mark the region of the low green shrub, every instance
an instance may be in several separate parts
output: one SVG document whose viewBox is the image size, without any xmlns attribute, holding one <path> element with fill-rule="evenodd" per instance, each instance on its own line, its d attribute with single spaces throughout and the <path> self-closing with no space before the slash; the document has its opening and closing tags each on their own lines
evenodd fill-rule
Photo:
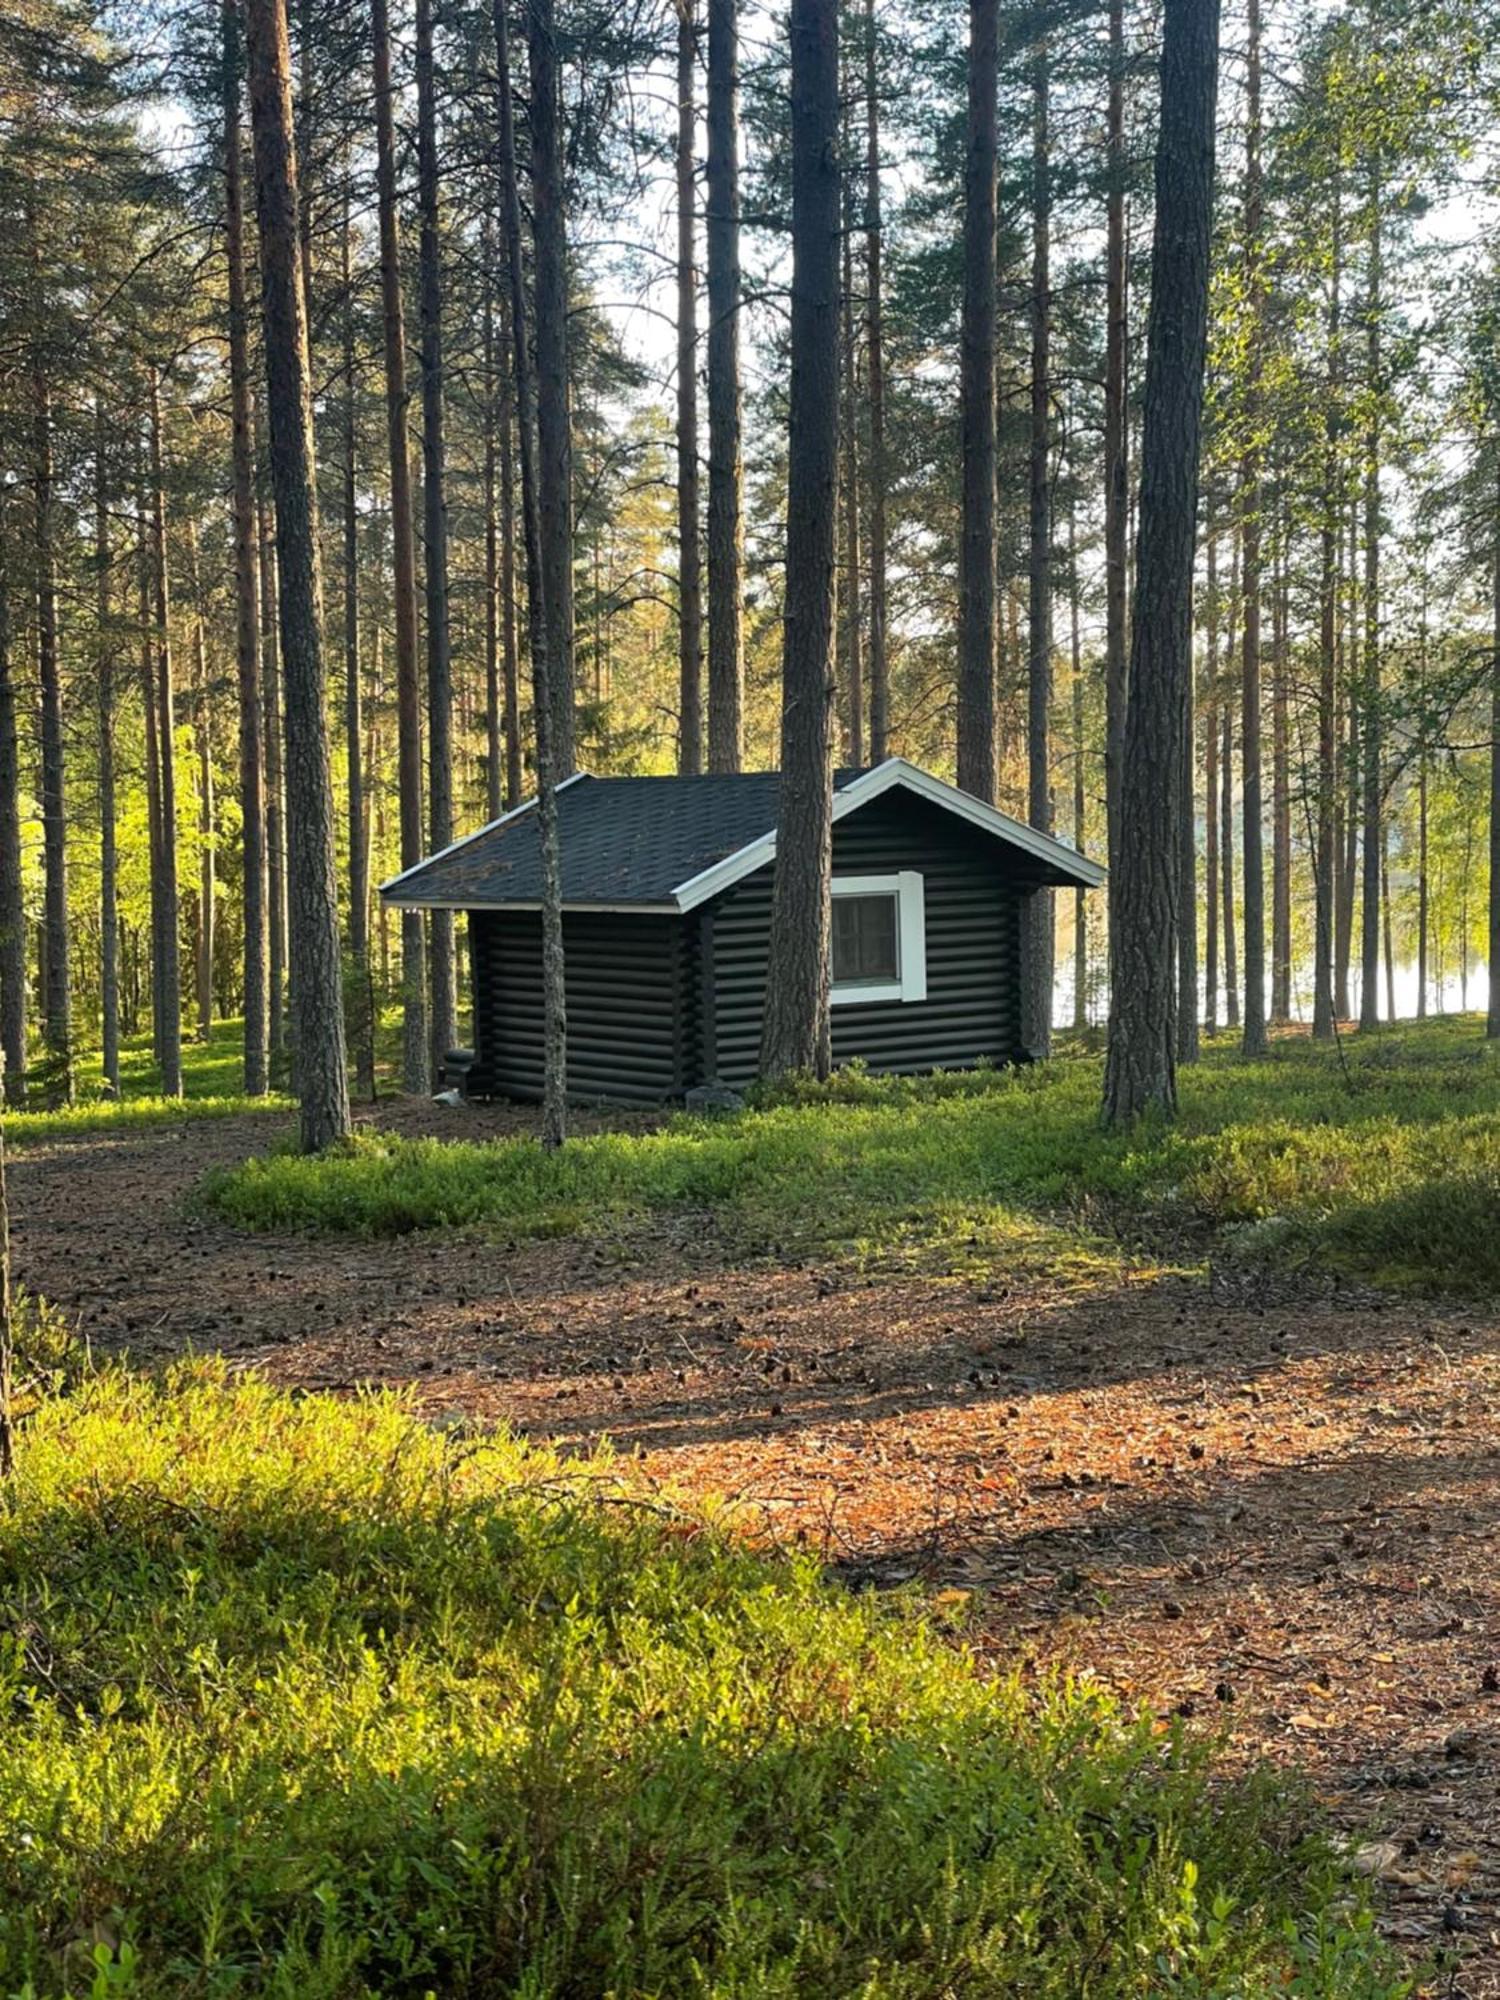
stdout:
<svg viewBox="0 0 1500 2000">
<path fill-rule="evenodd" d="M 205 1191 L 209 1204 L 242 1228 L 378 1235 L 479 1225 L 520 1236 L 608 1230 L 660 1212 L 711 1211 L 720 1232 L 746 1246 L 881 1247 L 919 1237 L 951 1248 L 977 1226 L 1021 1255 L 1043 1230 L 1115 1230 L 1167 1254 L 1275 1240 L 1280 1253 L 1337 1264 L 1357 1274 L 1479 1292 L 1500 1276 L 1494 1232 L 1464 1225 L 1500 1158 L 1500 1059 L 1470 1022 L 1361 1037 L 1341 1053 L 1287 1040 L 1264 1062 L 1247 1063 L 1221 1042 L 1182 1075 L 1182 1113 L 1176 1125 L 1148 1121 L 1127 1135 L 1100 1130 L 1098 1060 L 1085 1056 L 1028 1069 L 893 1079 L 843 1071 L 825 1086 L 798 1083 L 731 1116 L 674 1119 L 655 1131 L 592 1134 L 549 1156 L 533 1142 L 402 1141 L 375 1134 L 323 1159 L 271 1156 L 216 1176 Z"/>
<path fill-rule="evenodd" d="M 521 1443 L 435 1435 L 396 1400 L 295 1400 L 201 1364 L 153 1382 L 109 1372 L 42 1406 L 26 1427 L 17 1479 L 0 1497 L 0 1697 L 8 1720 L 0 1775 L 0 1993 L 32 2000 L 473 1999 L 634 2000 L 940 2000 L 952 1995 L 1171 2000 L 1392 2000 L 1408 1991 L 1301 1795 L 1282 1779 L 1216 1777 L 1209 1746 L 1130 1714 L 1088 1687 L 989 1679 L 911 1608 L 838 1593 L 804 1560 L 770 1558 L 622 1481 L 605 1460 L 570 1467 Z"/>
</svg>

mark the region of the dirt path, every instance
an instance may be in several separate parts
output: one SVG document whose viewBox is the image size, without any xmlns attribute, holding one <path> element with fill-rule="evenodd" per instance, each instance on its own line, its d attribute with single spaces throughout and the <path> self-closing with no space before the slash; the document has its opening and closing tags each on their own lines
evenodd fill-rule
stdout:
<svg viewBox="0 0 1500 2000">
<path fill-rule="evenodd" d="M 209 1166 L 267 1145 L 275 1127 L 239 1118 L 25 1152 L 11 1171 L 19 1278 L 75 1313 L 97 1346 L 142 1354 L 218 1348 L 289 1383 L 336 1390 L 373 1378 L 413 1384 L 436 1415 L 504 1421 L 571 1449 L 609 1437 L 653 1479 L 737 1495 L 754 1526 L 813 1545 L 852 1582 L 882 1588 L 917 1581 L 998 1660 L 1074 1664 L 1167 1715 L 1224 1723 L 1235 1754 L 1265 1754 L 1309 1771 L 1387 1886 L 1386 1928 L 1414 1949 L 1454 1953 L 1459 1967 L 1433 1991 L 1500 2000 L 1500 1313 L 1355 1299 L 1224 1298 L 1183 1279 L 1127 1268 L 1110 1280 L 855 1273 L 825 1266 L 723 1269 L 707 1217 L 632 1243 L 523 1245 L 417 1237 L 371 1245 L 242 1238 L 183 1212 L 182 1198 Z M 425 1107 L 402 1122 L 440 1123 Z"/>
</svg>

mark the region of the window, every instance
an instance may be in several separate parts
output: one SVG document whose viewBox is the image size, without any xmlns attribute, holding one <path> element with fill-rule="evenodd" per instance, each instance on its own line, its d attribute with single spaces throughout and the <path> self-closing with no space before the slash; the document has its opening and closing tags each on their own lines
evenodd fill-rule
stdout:
<svg viewBox="0 0 1500 2000">
<path fill-rule="evenodd" d="M 899 895 L 881 893 L 837 896 L 832 904 L 832 977 L 835 984 L 890 983 L 899 979 Z"/>
<path fill-rule="evenodd" d="M 837 1005 L 926 999 L 925 919 L 922 875 L 912 870 L 884 876 L 835 877 L 832 886 L 831 1001 Z"/>
</svg>

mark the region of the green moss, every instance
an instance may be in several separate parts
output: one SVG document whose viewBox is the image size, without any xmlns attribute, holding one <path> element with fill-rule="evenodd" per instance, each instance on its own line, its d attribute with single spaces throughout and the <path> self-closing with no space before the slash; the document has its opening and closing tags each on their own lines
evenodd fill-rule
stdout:
<svg viewBox="0 0 1500 2000">
<path fill-rule="evenodd" d="M 1156 1728 L 1085 1687 L 988 1679 L 912 1610 L 837 1593 L 807 1561 L 773 1560 L 621 1481 L 607 1461 L 569 1467 L 520 1443 L 437 1437 L 397 1401 L 288 1400 L 252 1380 L 196 1366 L 154 1383 L 113 1373 L 46 1401 L 27 1423 L 17 1481 L 0 1498 L 0 1697 L 8 1714 L 0 1780 L 0 1994 L 170 2000 L 625 1996 L 901 2000 L 964 1994 L 1055 2000 L 1302 1994 L 1309 2000 L 1389 2000 L 1410 1990 L 1379 1949 L 1305 1802 L 1281 1780 L 1216 1778 L 1208 1746 Z"/>
</svg>

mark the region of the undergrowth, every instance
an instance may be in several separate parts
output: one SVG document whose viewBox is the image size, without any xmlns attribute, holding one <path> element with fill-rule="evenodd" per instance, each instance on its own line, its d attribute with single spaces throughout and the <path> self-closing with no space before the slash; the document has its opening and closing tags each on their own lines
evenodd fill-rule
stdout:
<svg viewBox="0 0 1500 2000">
<path fill-rule="evenodd" d="M 210 1181 L 205 1198 L 238 1226 L 259 1230 L 303 1229 L 373 1236 L 478 1224 L 514 1236 L 600 1232 L 660 1213 L 711 1210 L 716 1228 L 742 1247 L 874 1247 L 917 1239 L 954 1246 L 976 1230 L 1020 1255 L 1057 1246 L 1061 1223 L 1078 1255 L 1102 1237 L 1124 1235 L 1159 1252 L 1221 1252 L 1320 1262 L 1363 1277 L 1480 1292 L 1500 1288 L 1500 1055 L 1465 1021 L 1353 1037 L 1340 1053 L 1289 1038 L 1255 1064 L 1220 1043 L 1181 1076 L 1181 1119 L 1112 1135 L 1100 1130 L 1098 1060 L 1068 1058 L 1035 1069 L 900 1079 L 844 1071 L 826 1086 L 804 1085 L 726 1117 L 674 1119 L 658 1131 L 591 1134 L 548 1156 L 533 1142 L 404 1141 L 376 1133 L 320 1160 L 281 1155 L 251 1161 Z"/>
<path fill-rule="evenodd" d="M 604 1460 L 569 1466 L 523 1443 L 435 1436 L 396 1400 L 295 1400 L 201 1363 L 154 1382 L 109 1372 L 42 1400 L 24 1427 L 18 1478 L 0 1497 L 0 1696 L 8 1719 L 0 1776 L 0 1993 L 32 2000 L 239 2000 L 464 2000 L 612 1995 L 618 2000 L 919 2000 L 954 1995 L 1107 2000 L 1391 2000 L 1407 1992 L 1304 1800 L 1281 1778 L 1216 1776 L 1211 1746 L 1129 1714 L 1089 1687 L 989 1678 L 910 1606 L 849 1597 L 823 1582 L 811 1561 L 769 1557 L 628 1483 Z"/>
</svg>

